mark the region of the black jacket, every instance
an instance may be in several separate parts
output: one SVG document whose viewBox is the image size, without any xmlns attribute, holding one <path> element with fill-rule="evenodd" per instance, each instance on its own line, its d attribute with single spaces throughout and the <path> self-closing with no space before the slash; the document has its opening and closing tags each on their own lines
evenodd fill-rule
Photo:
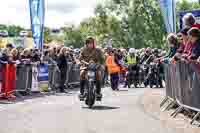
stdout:
<svg viewBox="0 0 200 133">
<path fill-rule="evenodd" d="M 59 55 L 57 61 L 59 69 L 66 69 L 68 64 L 67 63 L 66 57 L 64 55 L 60 55 L 60 57 Z"/>
</svg>

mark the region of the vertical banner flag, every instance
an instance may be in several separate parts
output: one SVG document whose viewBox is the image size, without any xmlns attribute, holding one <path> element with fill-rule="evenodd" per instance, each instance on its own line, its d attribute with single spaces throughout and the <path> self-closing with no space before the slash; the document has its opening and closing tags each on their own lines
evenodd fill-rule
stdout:
<svg viewBox="0 0 200 133">
<path fill-rule="evenodd" d="M 168 33 L 176 32 L 176 0 L 160 0 L 160 2 L 161 12 L 164 19 L 164 24 L 165 22 L 166 29 Z"/>
<path fill-rule="evenodd" d="M 45 9 L 45 4 L 44 0 L 29 0 L 30 11 L 31 25 L 32 30 L 32 34 L 34 41 L 34 48 L 41 49 L 43 48 L 43 37 L 44 25 Z"/>
</svg>

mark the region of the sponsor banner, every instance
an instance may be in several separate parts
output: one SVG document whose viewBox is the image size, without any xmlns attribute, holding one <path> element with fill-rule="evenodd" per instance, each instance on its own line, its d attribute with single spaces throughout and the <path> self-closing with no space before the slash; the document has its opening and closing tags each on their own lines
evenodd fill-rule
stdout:
<svg viewBox="0 0 200 133">
<path fill-rule="evenodd" d="M 166 31 L 169 33 L 176 32 L 176 0 L 160 0 L 160 5 L 161 11 L 164 21 L 166 27 Z"/>
<path fill-rule="evenodd" d="M 31 25 L 32 30 L 32 34 L 34 41 L 34 48 L 41 49 L 43 48 L 43 37 L 44 25 L 45 9 L 45 4 L 44 0 L 29 0 L 30 11 Z"/>
</svg>

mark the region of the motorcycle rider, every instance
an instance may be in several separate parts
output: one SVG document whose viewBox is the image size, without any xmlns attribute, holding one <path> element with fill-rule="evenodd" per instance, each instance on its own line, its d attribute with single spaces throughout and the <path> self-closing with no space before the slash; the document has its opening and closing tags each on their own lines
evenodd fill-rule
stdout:
<svg viewBox="0 0 200 133">
<path fill-rule="evenodd" d="M 86 62 L 88 63 L 93 62 L 97 64 L 104 64 L 104 57 L 103 53 L 100 49 L 96 48 L 95 43 L 95 39 L 91 37 L 89 37 L 86 41 L 85 47 L 82 48 L 81 51 L 79 59 L 80 62 Z M 85 63 L 81 63 L 81 65 L 80 70 L 81 68 L 80 77 L 80 96 L 79 94 L 80 99 L 81 99 L 85 97 L 84 92 L 84 87 L 86 83 L 86 77 L 87 71 L 82 68 L 86 67 Z M 100 70 L 97 70 L 96 75 L 96 94 L 98 99 L 100 99 L 102 98 L 101 89 L 101 79 Z"/>
<path fill-rule="evenodd" d="M 137 64 L 139 60 L 138 56 L 136 54 L 136 50 L 134 48 L 130 48 L 129 51 L 129 53 L 125 59 L 125 62 L 128 66 L 128 71 L 129 71 L 126 77 L 128 77 L 125 79 L 127 79 L 124 87 L 126 88 L 128 84 L 128 80 L 130 75 L 131 70 L 134 70 L 132 69 L 136 70 L 136 74 L 134 78 L 136 79 L 134 80 L 139 80 L 135 78 L 138 78 L 139 69 L 137 65 Z"/>
<path fill-rule="evenodd" d="M 151 48 L 147 48 L 145 51 L 144 55 L 142 56 L 140 61 L 139 64 L 142 64 L 146 62 L 146 61 L 152 54 Z"/>
<path fill-rule="evenodd" d="M 135 64 L 137 64 L 139 59 L 136 55 L 136 50 L 134 48 L 130 48 L 129 50 L 129 54 L 128 55 L 125 59 L 126 64 L 130 65 Z"/>
</svg>

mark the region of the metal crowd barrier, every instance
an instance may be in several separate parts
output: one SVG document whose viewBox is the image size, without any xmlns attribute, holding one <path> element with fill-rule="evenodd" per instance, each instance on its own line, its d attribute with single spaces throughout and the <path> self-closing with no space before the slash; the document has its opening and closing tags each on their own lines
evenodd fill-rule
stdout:
<svg viewBox="0 0 200 133">
<path fill-rule="evenodd" d="M 11 64 L 5 64 L 0 66 L 0 96 L 3 95 L 8 95 L 7 93 L 15 92 L 19 92 L 15 94 L 32 94 L 29 92 L 34 92 L 49 91 L 50 89 L 55 90 L 59 89 L 60 85 L 61 78 L 61 74 L 57 64 L 49 64 L 43 63 L 45 64 L 34 63 L 26 64 L 22 63 L 20 64 L 15 64 L 9 65 Z M 68 67 L 66 74 L 67 75 L 66 82 L 65 84 L 69 87 L 75 88 L 74 87 L 74 85 L 80 85 L 80 66 L 77 64 L 70 63 L 69 62 Z M 103 79 L 104 73 L 104 69 L 102 69 L 102 81 Z"/>
<path fill-rule="evenodd" d="M 29 64 L 19 64 L 18 66 L 17 64 L 16 74 L 17 78 L 16 79 L 16 91 L 27 91 L 31 89 L 32 77 L 32 66 Z"/>
<path fill-rule="evenodd" d="M 174 112 L 171 115 L 175 117 L 179 112 L 185 108 L 190 109 L 194 111 L 200 112 L 200 72 L 199 74 L 200 69 L 200 65 L 192 63 L 193 64 L 186 64 L 185 62 L 181 61 L 180 61 L 175 64 L 167 64 L 165 67 L 166 89 L 165 92 L 166 97 L 170 98 L 171 99 L 176 102 L 179 106 L 179 108 Z M 192 124 L 196 118 L 200 115 L 200 113 L 197 113 L 191 122 Z"/>
<path fill-rule="evenodd" d="M 71 63 L 68 64 L 68 69 L 67 73 L 68 77 L 67 75 L 67 81 L 66 81 L 69 86 L 78 85 L 80 84 L 80 65 Z"/>
</svg>

